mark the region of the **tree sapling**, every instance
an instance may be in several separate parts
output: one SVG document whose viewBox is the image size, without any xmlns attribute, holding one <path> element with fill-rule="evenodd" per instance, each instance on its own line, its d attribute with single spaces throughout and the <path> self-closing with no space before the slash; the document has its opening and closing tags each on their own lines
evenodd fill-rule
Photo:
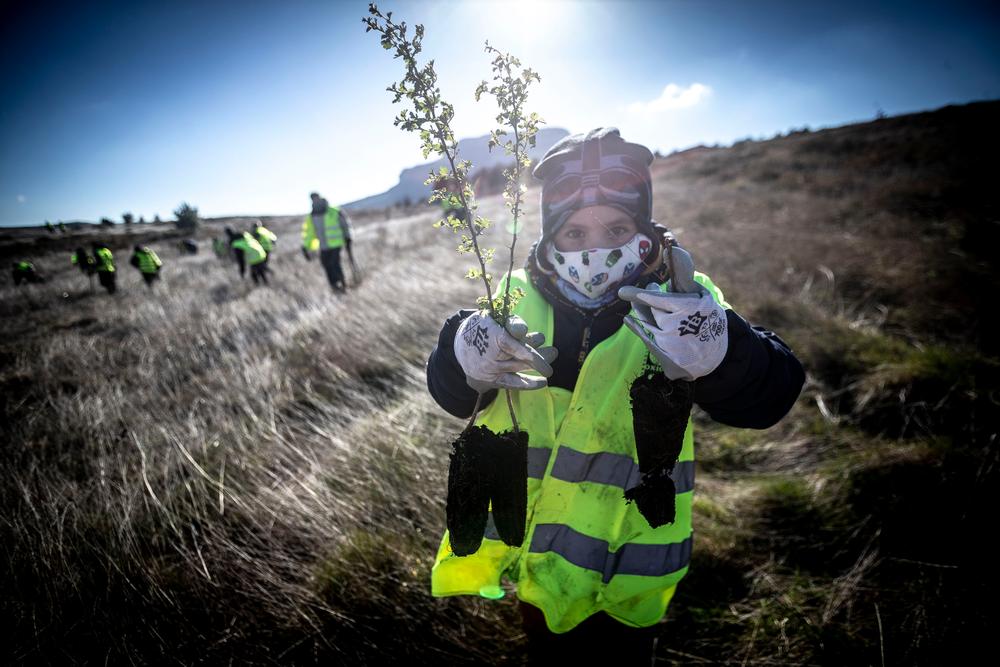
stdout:
<svg viewBox="0 0 1000 667">
<path fill-rule="evenodd" d="M 493 277 L 487 270 L 496 250 L 482 246 L 480 238 L 491 222 L 479 214 L 474 191 L 469 181 L 471 163 L 458 157 L 458 144 L 451 127 L 455 107 L 442 99 L 433 60 L 419 66 L 416 59 L 422 48 L 424 28 L 418 24 L 409 38 L 406 23 L 392 21 L 392 11 L 382 14 L 373 2 L 364 21 L 367 30 L 379 33 L 382 47 L 404 61 L 404 78 L 386 89 L 394 95 L 393 103 L 406 99 L 411 105 L 398 113 L 393 123 L 404 130 L 419 133 L 424 157 L 436 152 L 448 162 L 426 181 L 435 187 L 429 202 L 441 202 L 446 217 L 434 224 L 461 234 L 458 252 L 475 254 L 479 267 L 470 269 L 465 277 L 482 281 L 486 292 L 476 302 L 496 322 L 506 328 L 523 290 L 509 288 L 523 188 L 520 183 L 521 170 L 528 165 L 527 148 L 533 145 L 540 120 L 536 114 L 524 114 L 523 107 L 530 83 L 540 79 L 530 68 L 517 73 L 520 61 L 487 45 L 486 52 L 493 55 L 494 86 L 482 81 L 476 92 L 477 101 L 484 92 L 495 96 L 500 107 L 497 122 L 513 129 L 513 140 L 503 141 L 504 129 L 492 132 L 490 147 L 501 145 L 515 158 L 515 166 L 505 174 L 508 182 L 504 197 L 514 218 L 508 270 L 502 293 L 494 294 Z M 510 546 L 523 543 L 527 498 L 527 457 L 528 435 L 519 428 L 509 390 L 505 393 L 513 431 L 495 434 L 486 427 L 475 425 L 483 394 L 478 395 L 474 411 L 465 429 L 454 442 L 450 463 L 446 513 L 452 552 L 461 556 L 477 552 L 485 530 L 491 499 L 498 536 Z"/>
</svg>

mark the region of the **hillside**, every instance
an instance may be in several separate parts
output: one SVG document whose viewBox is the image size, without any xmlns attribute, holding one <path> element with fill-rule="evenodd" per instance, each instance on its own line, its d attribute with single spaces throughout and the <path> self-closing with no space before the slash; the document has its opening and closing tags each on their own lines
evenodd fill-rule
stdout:
<svg viewBox="0 0 1000 667">
<path fill-rule="evenodd" d="M 4 664 L 147 663 L 346 664 L 382 664 L 388 656 L 414 664 L 520 664 L 524 640 L 513 600 L 435 599 L 429 595 L 429 570 L 442 533 L 449 442 L 463 425 L 434 406 L 424 386 L 423 365 L 445 317 L 475 301 L 477 285 L 461 278 L 469 261 L 453 251 L 457 239 L 430 227 L 435 211 L 418 207 L 392 220 L 360 219 L 355 247 L 366 278 L 343 298 L 330 295 L 317 262 L 305 262 L 297 248 L 297 217 L 271 221 L 280 238 L 272 286 L 255 289 L 209 253 L 182 257 L 169 239 L 151 239 L 166 264 L 164 284 L 150 295 L 119 252 L 122 289 L 115 298 L 91 291 L 60 248 L 26 244 L 51 280 L 15 290 L 6 272 L 0 279 L 0 433 L 3 443 L 0 534 L 0 619 L 11 634 L 2 655 Z M 991 326 L 1000 208 L 993 194 L 1000 102 L 988 102 L 720 148 L 698 148 L 655 161 L 654 217 L 670 227 L 741 315 L 780 334 L 803 360 L 809 375 L 802 397 L 785 421 L 763 432 L 722 427 L 696 411 L 698 458 L 693 563 L 662 625 L 656 657 L 667 664 L 941 664 L 981 655 L 995 622 L 996 579 L 984 541 L 997 506 L 1000 354 Z M 531 191 L 525 235 L 538 235 L 537 191 Z M 482 203 L 485 214 L 500 217 L 503 203 L 494 197 Z"/>
</svg>

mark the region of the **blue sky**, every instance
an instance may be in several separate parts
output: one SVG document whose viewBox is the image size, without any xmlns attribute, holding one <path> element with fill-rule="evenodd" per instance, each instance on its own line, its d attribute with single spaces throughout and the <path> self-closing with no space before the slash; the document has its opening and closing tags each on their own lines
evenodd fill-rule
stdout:
<svg viewBox="0 0 1000 667">
<path fill-rule="evenodd" d="M 308 208 L 308 192 L 318 190 L 333 202 L 346 202 L 383 191 L 395 183 L 401 169 L 422 162 L 417 140 L 391 125 L 396 109 L 384 87 L 400 77 L 401 67 L 362 26 L 368 2 L 191 2 L 175 0 L 161 3 L 3 3 L 0 14 L 0 225 L 39 224 L 45 220 L 119 218 L 122 212 L 167 218 L 182 200 L 198 206 L 203 215 L 296 213 Z M 513 52 L 543 76 L 528 105 L 553 125 L 577 132 L 601 125 L 617 125 L 626 138 L 666 151 L 702 143 L 727 143 L 743 137 L 768 137 L 792 127 L 836 125 L 873 118 L 879 108 L 891 115 L 1000 96 L 1000 13 L 990 2 L 840 2 L 828 4 L 777 1 L 587 2 L 396 1 L 379 3 L 397 18 L 426 25 L 425 55 L 436 59 L 444 97 L 455 104 L 458 136 L 477 136 L 489 131 L 495 110 L 472 99 L 477 82 L 490 73 L 483 41 Z"/>
</svg>

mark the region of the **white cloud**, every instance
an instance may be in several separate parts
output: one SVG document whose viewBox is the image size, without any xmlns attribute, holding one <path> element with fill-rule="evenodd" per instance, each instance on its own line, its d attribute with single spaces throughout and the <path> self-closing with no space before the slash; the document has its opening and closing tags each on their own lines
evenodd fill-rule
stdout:
<svg viewBox="0 0 1000 667">
<path fill-rule="evenodd" d="M 26 202 L 27 198 L 22 194 L 18 194 L 16 198 L 18 204 L 23 204 Z"/>
<path fill-rule="evenodd" d="M 653 113 L 676 109 L 680 109 L 695 106 L 711 94 L 712 90 L 709 86 L 696 82 L 685 88 L 673 83 L 668 84 L 658 98 L 648 102 L 635 102 L 627 106 L 628 111 L 635 113 Z"/>
</svg>

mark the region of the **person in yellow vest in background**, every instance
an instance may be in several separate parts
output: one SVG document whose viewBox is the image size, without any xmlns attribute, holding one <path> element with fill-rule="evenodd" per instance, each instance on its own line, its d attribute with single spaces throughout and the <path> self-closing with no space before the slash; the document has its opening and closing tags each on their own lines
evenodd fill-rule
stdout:
<svg viewBox="0 0 1000 667">
<path fill-rule="evenodd" d="M 226 233 L 232 250 L 239 269 L 241 278 L 245 277 L 246 267 L 250 266 L 250 274 L 255 285 L 261 282 L 268 284 L 266 260 L 267 254 L 253 234 L 247 231 L 237 232 L 231 228 L 227 228 Z"/>
<path fill-rule="evenodd" d="M 107 290 L 108 294 L 113 294 L 117 291 L 116 280 L 116 269 L 112 252 L 103 242 L 94 242 L 92 245 L 93 255 L 96 265 L 96 269 L 100 284 Z"/>
<path fill-rule="evenodd" d="M 495 460 L 457 464 L 457 449 L 449 472 L 470 470 L 470 479 L 489 480 L 490 496 L 475 492 L 478 517 L 464 525 L 451 522 L 451 506 L 474 501 L 449 494 L 449 526 L 461 526 L 466 535 L 445 533 L 431 575 L 434 596 L 469 595 L 504 597 L 503 576 L 514 586 L 528 643 L 529 662 L 591 660 L 612 650 L 616 664 L 651 664 L 659 624 L 691 562 L 695 450 L 689 412 L 693 401 L 716 421 L 736 427 L 765 428 L 781 420 L 798 398 L 805 372 L 791 351 L 775 334 L 752 326 L 732 309 L 709 276 L 695 272 L 692 259 L 652 217 L 651 151 L 622 139 L 616 128 L 600 128 L 564 138 L 548 151 L 532 173 L 541 181 L 541 234 L 522 269 L 512 274 L 511 285 L 525 291 L 505 329 L 484 310 L 462 310 L 447 320 L 427 364 L 427 385 L 435 401 L 451 415 L 468 419 L 480 405 L 476 422 L 497 433 L 513 430 L 506 399 L 497 393 L 508 388 L 520 428 L 530 436 L 517 485 L 527 485 L 527 503 L 513 528 L 493 490 L 516 475 L 496 476 Z M 687 395 L 684 410 L 674 409 L 671 390 Z M 630 387 L 657 387 L 634 397 Z M 660 490 L 658 495 L 638 495 L 639 490 Z"/>
<path fill-rule="evenodd" d="M 147 287 L 152 288 L 154 282 L 160 278 L 159 272 L 162 266 L 162 262 L 158 256 L 153 250 L 146 246 L 136 245 L 132 256 L 129 263 L 140 271 Z"/>
<path fill-rule="evenodd" d="M 261 220 L 256 220 L 253 234 L 264 250 L 266 254 L 265 265 L 269 264 L 277 239 L 277 235 L 264 226 Z"/>
<path fill-rule="evenodd" d="M 32 261 L 22 260 L 17 262 L 12 262 L 12 278 L 15 286 L 25 283 L 40 283 L 45 282 L 44 278 L 38 273 Z"/>
<path fill-rule="evenodd" d="M 91 284 L 91 290 L 93 286 L 93 279 L 92 277 L 96 270 L 96 260 L 91 255 L 87 253 L 83 247 L 79 247 L 71 254 L 71 263 L 79 269 L 81 273 L 87 276 Z"/>
<path fill-rule="evenodd" d="M 330 206 L 326 199 L 314 191 L 310 196 L 312 203 L 312 212 L 305 217 L 302 228 L 302 242 L 304 255 L 309 259 L 312 251 L 319 251 L 320 261 L 324 268 L 331 288 L 336 292 L 341 293 L 347 289 L 341 261 L 341 250 L 346 247 L 347 251 L 351 253 L 351 231 L 346 213 L 336 207 Z"/>
</svg>

